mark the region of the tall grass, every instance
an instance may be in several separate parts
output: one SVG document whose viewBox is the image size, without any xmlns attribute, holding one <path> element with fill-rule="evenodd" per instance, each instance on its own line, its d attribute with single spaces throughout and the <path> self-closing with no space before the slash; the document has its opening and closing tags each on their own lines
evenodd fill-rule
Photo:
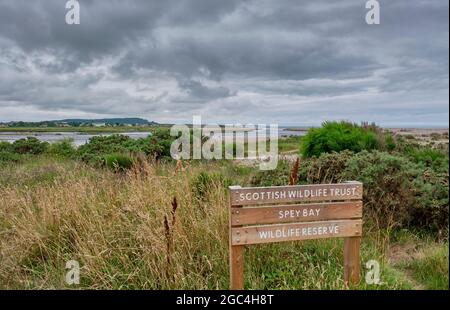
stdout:
<svg viewBox="0 0 450 310">
<path fill-rule="evenodd" d="M 139 172 L 132 171 L 125 177 L 119 178 L 106 171 L 99 172 L 85 166 L 65 171 L 51 182 L 30 190 L 12 185 L 4 186 L 0 191 L 2 210 L 0 217 L 1 237 L 1 253 L 0 282 L 3 287 L 63 287 L 64 261 L 71 259 L 78 260 L 82 266 L 82 286 L 93 288 L 212 288 L 225 286 L 218 280 L 225 271 L 226 254 L 220 245 L 226 243 L 226 203 L 224 191 L 219 184 L 202 210 L 193 208 L 190 186 L 190 173 L 176 174 L 171 170 L 168 176 L 158 176 L 154 166 L 144 163 Z M 173 228 L 172 266 L 167 266 L 166 240 L 163 222 L 165 216 L 170 216 L 173 196 L 177 198 L 179 206 L 177 212 L 178 218 Z M 80 176 L 79 169 L 91 171 Z M 167 268 L 170 268 L 171 277 L 167 278 Z M 221 272 L 210 272 L 211 267 Z"/>
<path fill-rule="evenodd" d="M 54 163 L 42 159 L 40 164 L 12 167 L 1 172 L 8 176 L 0 178 L 0 289 L 28 288 L 155 289 L 228 289 L 228 216 L 227 189 L 221 178 L 210 178 L 208 191 L 203 191 L 200 198 L 195 188 L 196 180 L 201 171 L 219 171 L 223 168 L 216 163 L 203 163 L 196 165 L 185 165 L 182 170 L 174 164 L 152 163 L 142 161 L 127 173 L 117 175 L 106 169 L 96 169 L 75 161 L 62 161 Z M 245 287 L 251 289 L 344 289 L 343 276 L 342 239 L 251 246 L 245 252 Z M 408 283 L 398 279 L 388 265 L 382 264 L 382 272 L 384 284 L 380 286 L 358 285 L 361 289 L 409 288 Z M 80 286 L 69 286 L 64 282 L 65 264 L 67 260 L 76 260 L 81 264 Z M 367 236 L 362 245 L 362 262 L 372 259 L 385 260 Z M 361 271 L 364 280 L 364 267 Z"/>
</svg>

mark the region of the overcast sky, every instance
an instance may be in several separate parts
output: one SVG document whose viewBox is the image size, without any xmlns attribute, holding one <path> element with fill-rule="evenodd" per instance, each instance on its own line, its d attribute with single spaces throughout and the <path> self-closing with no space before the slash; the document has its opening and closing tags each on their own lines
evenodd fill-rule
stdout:
<svg viewBox="0 0 450 310">
<path fill-rule="evenodd" d="M 201 115 L 205 123 L 278 123 L 282 125 L 316 125 L 328 119 L 344 119 L 354 121 L 374 121 L 383 126 L 448 126 L 449 108 L 449 31 L 448 0 L 381 0 L 381 25 L 366 25 L 366 0 L 255 0 L 251 1 L 223 0 L 135 0 L 79 0 L 81 7 L 81 25 L 65 24 L 65 0 L 0 0 L 0 121 L 22 120 L 26 121 L 67 118 L 140 117 L 160 122 L 192 122 L 192 115 Z"/>
</svg>

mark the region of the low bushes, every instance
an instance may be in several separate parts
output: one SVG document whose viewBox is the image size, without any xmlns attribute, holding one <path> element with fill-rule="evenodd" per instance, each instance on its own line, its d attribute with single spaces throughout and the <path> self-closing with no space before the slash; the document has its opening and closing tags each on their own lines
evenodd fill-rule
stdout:
<svg viewBox="0 0 450 310">
<path fill-rule="evenodd" d="M 0 142 L 0 166 L 9 163 L 15 163 L 20 161 L 23 156 L 30 155 L 39 155 L 45 153 L 49 147 L 49 143 L 41 141 L 34 137 L 29 137 L 25 139 L 19 139 L 12 143 L 4 142 Z"/>
<path fill-rule="evenodd" d="M 9 162 L 19 162 L 21 158 L 22 157 L 18 154 L 10 152 L 0 150 L 0 165 L 3 164 L 5 164 Z"/>
<path fill-rule="evenodd" d="M 65 140 L 58 141 L 51 144 L 49 146 L 47 150 L 47 153 L 51 155 L 58 156 L 56 157 L 70 158 L 74 157 L 76 154 L 76 150 L 74 146 L 73 145 L 73 140 L 71 139 L 63 139 Z"/>
<path fill-rule="evenodd" d="M 423 147 L 421 148 L 416 148 L 410 151 L 409 154 L 412 160 L 417 163 L 425 166 L 426 167 L 431 168 L 439 172 L 443 172 L 448 171 L 449 159 L 448 154 L 441 150 L 435 149 L 428 147 Z"/>
<path fill-rule="evenodd" d="M 38 155 L 44 153 L 47 149 L 49 145 L 49 143 L 40 141 L 40 140 L 34 137 L 29 137 L 25 139 L 20 139 L 13 142 L 11 147 L 13 152 L 19 154 L 29 154 Z"/>
<path fill-rule="evenodd" d="M 448 234 L 448 218 L 449 214 L 448 199 L 448 167 L 445 173 L 439 172 L 410 160 L 407 156 L 376 151 L 372 152 L 364 151 L 349 158 L 341 175 L 343 179 L 360 181 L 364 183 L 364 195 L 365 207 L 371 219 L 377 221 L 377 225 L 383 227 L 409 227 Z"/>
<path fill-rule="evenodd" d="M 105 156 L 109 154 L 118 154 L 128 152 L 127 147 L 134 142 L 132 140 L 130 137 L 122 135 L 113 135 L 109 136 L 96 136 L 91 138 L 88 143 L 82 145 L 77 149 L 76 153 L 76 157 L 87 163 L 98 166 L 102 166 L 105 162 Z"/>
<path fill-rule="evenodd" d="M 281 186 L 289 184 L 290 168 L 289 162 L 285 161 L 279 161 L 276 169 L 272 170 L 260 171 L 253 176 L 250 182 L 252 186 Z"/>
<path fill-rule="evenodd" d="M 146 138 L 133 139 L 128 136 L 118 134 L 106 136 L 96 136 L 90 139 L 89 142 L 81 146 L 77 150 L 73 145 L 73 141 L 69 139 L 62 140 L 51 144 L 40 140 L 34 137 L 30 137 L 18 140 L 12 143 L 4 142 L 0 142 L 0 163 L 20 161 L 21 155 L 35 155 L 46 154 L 57 157 L 77 159 L 94 166 L 100 167 L 105 166 L 111 168 L 116 166 L 120 168 L 119 170 L 129 169 L 132 165 L 133 160 L 127 154 L 139 156 L 143 155 L 157 159 L 170 158 L 170 147 L 173 140 L 168 129 L 158 129 L 150 136 Z"/>
<path fill-rule="evenodd" d="M 156 131 L 150 136 L 146 138 L 134 139 L 124 135 L 97 136 L 90 139 L 89 143 L 87 143 L 79 147 L 77 151 L 77 157 L 85 162 L 97 165 L 102 165 L 104 160 L 104 156 L 110 154 L 143 154 L 158 159 L 170 157 L 170 146 L 173 141 L 169 131 L 160 129 Z"/>
<path fill-rule="evenodd" d="M 354 180 L 364 182 L 364 200 L 365 206 L 364 215 L 366 220 L 379 228 L 389 229 L 405 227 L 423 230 L 431 232 L 439 232 L 443 235 L 448 235 L 448 218 L 449 214 L 448 199 L 448 166 L 446 171 L 437 171 L 432 168 L 415 161 L 407 155 L 395 154 L 378 151 L 363 151 L 355 154 L 349 151 L 322 154 L 323 155 L 302 160 L 299 173 L 298 184 L 338 183 L 343 181 Z M 282 163 L 276 170 L 267 172 L 259 172 L 252 178 L 252 186 L 288 185 L 289 167 L 288 163 Z"/>
</svg>

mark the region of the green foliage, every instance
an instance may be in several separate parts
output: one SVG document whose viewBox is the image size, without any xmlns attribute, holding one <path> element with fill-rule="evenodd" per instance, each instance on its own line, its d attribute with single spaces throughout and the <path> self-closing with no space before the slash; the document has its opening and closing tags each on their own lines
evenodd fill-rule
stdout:
<svg viewBox="0 0 450 310">
<path fill-rule="evenodd" d="M 448 234 L 448 166 L 446 173 L 440 173 L 413 162 L 406 156 L 377 151 L 373 152 L 364 151 L 349 158 L 346 163 L 345 168 L 340 175 L 341 180 L 357 180 L 364 183 L 364 194 L 365 208 L 369 211 L 368 215 L 382 227 L 414 227 L 420 229 Z"/>
<path fill-rule="evenodd" d="M 116 172 L 119 172 L 127 170 L 132 168 L 133 164 L 133 159 L 128 156 L 121 154 L 109 154 L 105 156 L 104 157 L 106 167 Z"/>
<path fill-rule="evenodd" d="M 90 139 L 88 143 L 80 146 L 77 151 L 78 154 L 83 160 L 86 155 L 91 155 L 100 156 L 113 153 L 126 151 L 127 146 L 132 143 L 132 139 L 129 137 L 124 135 L 114 134 L 116 135 L 104 136 L 95 136 Z"/>
<path fill-rule="evenodd" d="M 425 167 L 429 167 L 439 172 L 443 172 L 448 170 L 449 161 L 448 154 L 440 150 L 435 149 L 428 147 L 424 147 L 420 148 L 411 150 L 409 154 L 414 162 L 424 165 Z"/>
<path fill-rule="evenodd" d="M 0 141 L 0 152 L 13 152 L 12 146 L 11 143 L 7 142 Z"/>
<path fill-rule="evenodd" d="M 38 155 L 44 153 L 47 149 L 49 145 L 50 144 L 46 142 L 42 142 L 38 139 L 34 137 L 29 137 L 25 139 L 19 139 L 12 143 L 12 151 L 18 154 L 29 154 Z"/>
<path fill-rule="evenodd" d="M 251 186 L 278 186 L 289 185 L 290 168 L 290 162 L 282 160 L 278 162 L 276 169 L 270 170 L 263 170 L 265 171 L 260 170 L 252 177 L 251 182 Z"/>
<path fill-rule="evenodd" d="M 413 182 L 416 178 L 420 177 L 420 171 L 417 166 L 404 157 L 376 151 L 371 153 L 364 151 L 355 155 L 348 160 L 346 164 L 346 168 L 342 174 L 342 179 L 362 181 L 364 185 L 364 201 L 367 214 L 379 227 L 388 228 L 407 225 L 411 222 L 415 208 L 420 207 L 416 198 L 416 194 L 420 189 Z"/>
<path fill-rule="evenodd" d="M 395 140 L 392 134 L 388 133 L 385 136 L 385 142 L 387 151 L 391 151 L 395 150 L 397 145 Z"/>
<path fill-rule="evenodd" d="M 171 144 L 175 138 L 170 136 L 170 131 L 166 129 L 157 129 L 152 135 L 146 138 L 142 139 L 133 140 L 133 144 L 127 145 L 127 149 L 132 152 L 141 152 L 147 155 L 158 159 L 163 158 L 171 158 L 170 151 Z"/>
<path fill-rule="evenodd" d="M 22 157 L 18 154 L 10 152 L 0 150 L 0 165 L 12 162 L 19 162 L 21 158 Z"/>
<path fill-rule="evenodd" d="M 339 153 L 335 152 L 331 153 L 325 153 L 318 157 L 313 157 L 302 161 L 300 165 L 299 176 L 299 183 L 302 184 L 331 183 L 338 183 L 344 181 L 342 174 L 345 169 L 346 169 L 348 160 L 354 156 L 354 153 L 346 150 Z"/>
<path fill-rule="evenodd" d="M 47 150 L 47 153 L 58 157 L 69 158 L 74 157 L 76 153 L 76 150 L 73 145 L 73 139 L 63 139 L 65 140 L 58 141 L 51 144 L 49 146 Z"/>
<path fill-rule="evenodd" d="M 12 144 L 7 142 L 0 142 L 0 165 L 3 165 L 7 163 L 13 162 L 17 162 L 19 161 L 21 157 L 20 155 L 13 152 Z"/>
<path fill-rule="evenodd" d="M 375 133 L 372 128 L 363 128 L 355 124 L 347 122 L 324 122 L 321 128 L 311 128 L 302 140 L 301 149 L 303 157 L 319 156 L 323 153 L 339 152 L 345 150 L 349 150 L 355 152 L 359 152 L 363 150 L 370 150 L 377 149 L 380 144 Z"/>
<path fill-rule="evenodd" d="M 77 151 L 77 156 L 86 162 L 98 165 L 102 163 L 105 155 L 112 154 L 125 154 L 130 153 L 135 154 L 142 153 L 150 157 L 153 157 L 157 159 L 170 157 L 170 147 L 173 139 L 170 135 L 169 130 L 161 129 L 155 131 L 152 135 L 146 138 L 134 139 L 124 135 L 97 136 L 90 139 L 89 142 L 79 147 Z"/>
<path fill-rule="evenodd" d="M 336 183 L 353 180 L 359 181 L 364 183 L 365 216 L 367 221 L 375 225 L 379 228 L 391 228 L 409 227 L 432 232 L 439 232 L 444 235 L 448 235 L 448 166 L 440 165 L 438 170 L 434 170 L 432 166 L 428 167 L 419 162 L 416 162 L 406 155 L 376 151 L 363 151 L 355 154 L 349 151 L 344 151 L 337 153 L 325 153 L 320 156 L 303 159 L 300 164 L 298 184 Z M 290 167 L 289 163 L 279 162 L 277 169 L 270 171 L 259 171 L 251 180 L 251 186 L 276 186 L 289 184 Z"/>
</svg>

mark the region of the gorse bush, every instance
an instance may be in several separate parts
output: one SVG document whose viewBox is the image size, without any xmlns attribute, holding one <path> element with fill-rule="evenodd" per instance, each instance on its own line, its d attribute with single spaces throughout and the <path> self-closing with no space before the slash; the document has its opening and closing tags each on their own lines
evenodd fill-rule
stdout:
<svg viewBox="0 0 450 310">
<path fill-rule="evenodd" d="M 155 159 L 170 158 L 170 146 L 175 137 L 171 137 L 169 129 L 158 129 L 149 137 L 137 139 L 133 139 L 128 136 L 117 134 L 106 136 L 96 136 L 91 138 L 88 143 L 75 148 L 71 139 L 66 139 L 52 143 L 43 142 L 34 137 L 18 140 L 12 143 L 2 142 L 0 144 L 1 162 L 18 161 L 21 155 L 35 155 L 46 154 L 57 157 L 78 159 L 84 162 L 100 167 L 106 164 L 105 156 L 110 159 L 109 155 L 126 154 L 144 155 Z"/>
<path fill-rule="evenodd" d="M 39 155 L 45 153 L 49 147 L 49 143 L 41 141 L 34 137 L 29 137 L 25 139 L 19 139 L 12 143 L 6 142 L 0 142 L 0 164 L 4 165 L 7 163 L 12 163 L 19 162 L 23 156 L 30 155 Z"/>
<path fill-rule="evenodd" d="M 391 133 L 386 133 L 385 136 L 385 147 L 387 151 L 392 151 L 396 149 L 397 145 L 396 141 L 394 137 Z"/>
<path fill-rule="evenodd" d="M 353 180 L 362 182 L 364 186 L 364 216 L 367 222 L 378 228 L 391 230 L 395 228 L 412 228 L 432 232 L 440 232 L 443 236 L 448 235 L 448 165 L 445 171 L 442 165 L 437 171 L 411 159 L 408 155 L 394 154 L 378 151 L 362 151 L 358 153 L 347 151 L 326 153 L 320 156 L 303 159 L 300 164 L 298 184 L 311 184 L 336 183 Z M 274 171 L 259 171 L 252 179 L 252 186 L 271 186 L 288 184 L 289 172 L 289 163 L 281 163 Z"/>
<path fill-rule="evenodd" d="M 431 147 L 424 147 L 420 148 L 414 149 L 409 152 L 409 154 L 413 161 L 426 167 L 430 167 L 439 172 L 445 172 L 448 168 L 449 162 L 448 151 L 446 154 L 444 151 L 430 148 Z"/>
<path fill-rule="evenodd" d="M 173 138 L 168 130 L 161 129 L 156 131 L 149 137 L 137 139 L 133 139 L 128 136 L 118 134 L 107 136 L 97 136 L 90 139 L 89 142 L 79 147 L 77 151 L 77 156 L 85 162 L 97 165 L 102 165 L 105 155 L 112 154 L 124 154 L 128 153 L 135 154 L 143 154 L 157 159 L 170 157 L 170 148 Z"/>
<path fill-rule="evenodd" d="M 11 143 L 0 141 L 0 152 L 13 152 L 12 146 Z"/>
<path fill-rule="evenodd" d="M 77 150 L 77 157 L 83 161 L 87 163 L 96 165 L 101 166 L 104 162 L 104 156 L 110 154 L 119 153 L 123 153 L 127 152 L 127 147 L 133 143 L 132 139 L 128 136 L 116 134 L 117 135 L 105 136 L 96 136 L 91 138 L 88 143 L 80 146 Z"/>
<path fill-rule="evenodd" d="M 346 169 L 349 159 L 353 157 L 354 153 L 350 151 L 343 151 L 339 153 L 334 152 L 332 153 L 325 153 L 318 157 L 309 158 L 302 161 L 299 173 L 299 184 L 305 184 L 330 183 L 338 183 L 344 181 L 343 176 L 343 171 Z"/>
<path fill-rule="evenodd" d="M 368 218 L 377 222 L 377 226 L 384 227 L 410 227 L 430 231 L 440 231 L 448 235 L 448 167 L 446 173 L 442 174 L 411 161 L 408 157 L 396 154 L 390 154 L 378 151 L 370 152 L 364 151 L 353 156 L 347 160 L 346 166 L 341 175 L 342 180 L 357 180 L 364 183 L 364 200 Z"/>
<path fill-rule="evenodd" d="M 20 155 L 13 152 L 11 143 L 5 142 L 1 142 L 0 140 L 0 165 L 3 165 L 9 162 L 18 162 L 20 159 Z"/>
<path fill-rule="evenodd" d="M 76 150 L 74 146 L 73 145 L 73 139 L 63 139 L 65 140 L 58 141 L 53 143 L 48 146 L 47 152 L 48 154 L 60 157 L 69 158 L 74 157 L 76 154 Z"/>
<path fill-rule="evenodd" d="M 252 186 L 278 186 L 289 185 L 290 168 L 291 169 L 289 162 L 284 160 L 279 160 L 276 169 L 263 171 L 258 171 L 252 178 L 250 182 Z"/>
<path fill-rule="evenodd" d="M 29 154 L 38 155 L 44 153 L 47 149 L 49 145 L 49 143 L 40 141 L 40 140 L 34 137 L 29 137 L 25 139 L 20 139 L 13 142 L 12 145 L 12 150 L 14 153 L 21 154 Z"/>
<path fill-rule="evenodd" d="M 301 145 L 301 152 L 304 158 L 315 156 L 319 156 L 323 153 L 339 152 L 345 150 L 356 152 L 359 152 L 363 150 L 371 150 L 380 148 L 388 143 L 390 148 L 394 148 L 392 137 L 385 141 L 385 137 L 375 130 L 374 127 L 363 127 L 347 122 L 324 122 L 321 128 L 313 128 L 309 130 L 307 134 L 303 137 Z"/>
<path fill-rule="evenodd" d="M 10 152 L 0 150 L 0 165 L 5 164 L 11 162 L 19 162 L 21 158 L 22 157 L 18 154 Z"/>
<path fill-rule="evenodd" d="M 413 182 L 420 172 L 414 164 L 404 157 L 392 155 L 384 152 L 370 152 L 365 151 L 356 154 L 347 160 L 345 169 L 341 173 L 341 179 L 361 181 L 364 185 L 364 194 L 365 214 L 367 219 L 375 222 L 376 226 L 389 229 L 408 226 L 412 219 L 415 208 L 419 207 L 416 195 L 421 190 Z"/>
</svg>

